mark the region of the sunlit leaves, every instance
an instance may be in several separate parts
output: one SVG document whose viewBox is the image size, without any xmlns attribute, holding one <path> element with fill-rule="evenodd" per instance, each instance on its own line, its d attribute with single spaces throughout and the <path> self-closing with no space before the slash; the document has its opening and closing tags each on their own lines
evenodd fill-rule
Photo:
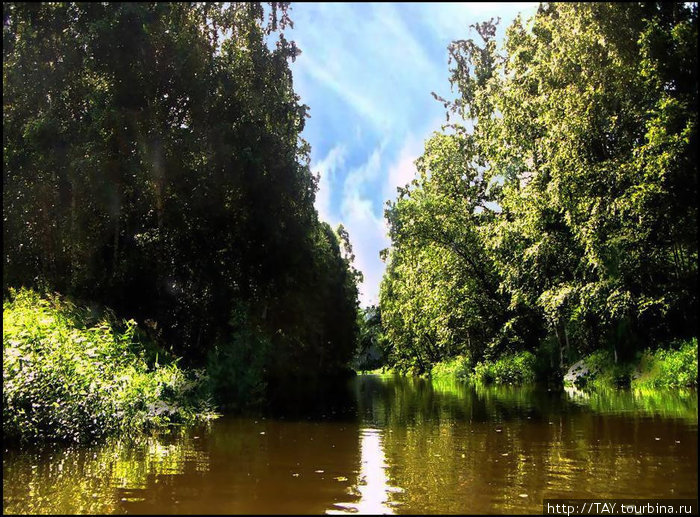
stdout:
<svg viewBox="0 0 700 517">
<path fill-rule="evenodd" d="M 544 327 L 567 353 L 609 347 L 628 355 L 643 346 L 697 332 L 697 243 L 697 83 L 697 6 L 686 4 L 543 4 L 533 18 L 524 24 L 518 17 L 507 31 L 503 49 L 497 49 L 493 37 L 495 26 L 488 22 L 474 26 L 482 41 L 458 40 L 450 45 L 450 81 L 458 91 L 454 102 L 434 95 L 462 119 L 427 141 L 424 154 L 417 162 L 422 179 L 390 205 L 387 213 L 393 246 L 381 291 L 384 325 L 407 357 L 421 346 L 421 334 L 437 335 L 436 324 L 468 331 L 454 334 L 455 347 L 489 355 L 510 348 L 536 348 Z M 463 279 L 469 295 L 452 285 L 430 282 L 441 274 Z M 446 293 L 452 304 L 430 312 L 437 292 Z M 473 321 L 463 317 L 470 298 L 479 300 Z M 454 259 L 449 273 L 444 261 L 428 256 L 428 251 Z M 475 329 L 482 331 L 475 347 Z"/>
</svg>

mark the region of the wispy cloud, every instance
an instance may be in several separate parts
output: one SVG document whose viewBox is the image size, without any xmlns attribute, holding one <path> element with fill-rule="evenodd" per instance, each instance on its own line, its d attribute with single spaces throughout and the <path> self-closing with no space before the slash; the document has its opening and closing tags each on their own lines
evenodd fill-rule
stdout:
<svg viewBox="0 0 700 517">
<path fill-rule="evenodd" d="M 423 90 L 415 78 L 438 77 L 443 73 L 442 64 L 431 59 L 421 41 L 404 21 L 399 8 L 391 4 L 319 4 L 309 9 L 304 5 L 295 5 L 293 11 L 296 29 L 291 34 L 303 52 L 293 67 L 295 75 L 307 75 L 314 80 L 314 85 L 330 90 L 367 121 L 375 131 L 382 132 L 393 129 L 398 118 L 410 119 L 416 106 L 412 105 L 411 98 L 418 94 L 428 98 L 430 92 Z M 326 26 L 325 30 L 299 30 L 311 24 L 315 27 Z M 319 109 L 318 105 L 312 104 L 312 109 Z"/>
<path fill-rule="evenodd" d="M 343 78 L 333 73 L 331 68 L 328 67 L 328 61 L 321 62 L 310 56 L 301 61 L 300 71 L 308 73 L 311 77 L 332 90 L 337 94 L 353 109 L 365 118 L 377 128 L 381 128 L 386 124 L 386 120 L 383 116 L 383 112 L 374 105 L 371 98 L 358 91 L 343 81 Z"/>
<path fill-rule="evenodd" d="M 320 217 L 335 227 L 341 221 L 348 229 L 356 258 L 355 266 L 363 272 L 365 280 L 361 288 L 361 303 L 377 303 L 379 285 L 385 266 L 378 256 L 380 250 L 389 246 L 383 213 L 385 200 L 397 198 L 396 187 L 408 184 L 415 175 L 414 160 L 423 152 L 423 142 L 444 120 L 444 107 L 430 96 L 431 91 L 449 96 L 446 46 L 451 40 L 475 36 L 469 25 L 497 16 L 502 17 L 499 38 L 518 11 L 525 11 L 525 18 L 534 12 L 538 4 L 469 3 L 430 3 L 308 3 L 292 4 L 291 15 L 296 26 L 287 36 L 296 41 L 303 52 L 292 66 L 296 90 L 312 111 L 303 134 L 312 147 L 312 170 L 320 175 L 316 204 Z"/>
<path fill-rule="evenodd" d="M 319 214 L 320 219 L 332 224 L 336 217 L 332 210 L 331 199 L 333 180 L 337 170 L 344 165 L 347 149 L 345 145 L 341 143 L 332 148 L 320 162 L 311 164 L 311 168 L 312 172 L 319 175 L 318 190 L 316 194 L 315 206 Z"/>
</svg>

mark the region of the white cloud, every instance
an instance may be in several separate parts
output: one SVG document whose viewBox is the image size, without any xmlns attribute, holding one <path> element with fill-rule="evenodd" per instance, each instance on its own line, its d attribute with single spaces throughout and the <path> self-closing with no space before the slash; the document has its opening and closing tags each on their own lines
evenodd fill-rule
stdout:
<svg viewBox="0 0 700 517">
<path fill-rule="evenodd" d="M 360 301 L 363 306 L 378 303 L 379 286 L 386 266 L 379 257 L 379 252 L 390 245 L 386 223 L 383 216 L 384 200 L 396 198 L 396 186 L 402 186 L 411 181 L 415 174 L 414 160 L 423 152 L 423 138 L 410 134 L 405 140 L 394 162 L 388 166 L 382 166 L 384 154 L 389 150 L 386 141 L 374 149 L 367 161 L 362 165 L 351 170 L 344 181 L 341 205 L 341 219 L 349 233 L 355 256 L 355 267 L 363 272 L 364 280 L 360 288 Z"/>
<path fill-rule="evenodd" d="M 423 153 L 423 138 L 418 138 L 411 134 L 406 139 L 398 154 L 398 157 L 394 164 L 389 167 L 387 176 L 382 189 L 383 197 L 384 201 L 389 200 L 395 200 L 397 197 L 397 187 L 403 187 L 411 182 L 416 176 L 417 172 L 414 162 Z"/>
<path fill-rule="evenodd" d="M 315 205 L 321 220 L 331 223 L 336 219 L 331 210 L 331 199 L 333 179 L 337 170 L 344 166 L 347 150 L 346 146 L 341 143 L 332 148 L 320 162 L 311 165 L 312 172 L 319 174 L 318 190 L 316 194 Z"/>
<path fill-rule="evenodd" d="M 355 256 L 355 267 L 363 273 L 365 279 L 360 287 L 360 300 L 362 305 L 376 304 L 378 300 L 378 290 L 385 264 L 379 259 L 379 251 L 390 244 L 383 223 L 383 214 L 375 214 L 372 187 L 380 179 L 381 171 L 382 156 L 385 146 L 384 142 L 373 151 L 368 160 L 361 166 L 351 170 L 347 176 L 343 185 L 343 191 L 341 205 L 341 219 L 349 234 Z"/>
<path fill-rule="evenodd" d="M 385 155 L 392 151 L 386 140 L 375 148 L 365 163 L 349 172 L 343 184 L 341 206 L 341 220 L 349 233 L 355 256 L 355 267 L 363 272 L 364 280 L 360 288 L 360 301 L 363 306 L 378 303 L 379 286 L 385 269 L 385 264 L 379 257 L 379 252 L 390 246 L 387 223 L 384 218 L 384 205 L 386 200 L 395 200 L 397 196 L 397 187 L 406 185 L 417 175 L 414 162 L 423 152 L 424 141 L 432 131 L 440 127 L 441 119 L 437 118 L 425 127 L 424 131 L 407 135 L 393 161 L 388 164 Z"/>
<path fill-rule="evenodd" d="M 378 290 L 385 264 L 379 259 L 379 251 L 389 245 L 389 241 L 383 219 L 383 213 L 376 215 L 374 208 L 372 184 L 381 181 L 381 164 L 385 144 L 376 147 L 365 163 L 350 170 L 342 184 L 336 173 L 346 166 L 347 148 L 341 143 L 334 147 L 319 161 L 311 166 L 312 171 L 319 174 L 319 189 L 316 195 L 315 206 L 319 213 L 319 219 L 328 222 L 334 229 L 339 222 L 345 226 L 349 234 L 355 257 L 354 266 L 364 274 L 364 281 L 359 287 L 362 306 L 378 303 Z M 342 185 L 339 204 L 333 203 L 332 194 L 334 185 Z"/>
<path fill-rule="evenodd" d="M 292 16 L 296 27 L 287 34 L 288 39 L 295 40 L 303 52 L 292 66 L 296 88 L 303 102 L 312 107 L 311 118 L 306 125 L 305 136 L 315 151 L 326 154 L 311 169 L 321 175 L 315 205 L 321 218 L 335 227 L 341 221 L 348 230 L 355 255 L 355 267 L 363 272 L 365 279 L 360 288 L 360 300 L 363 305 L 377 303 L 380 282 L 385 266 L 377 254 L 390 244 L 383 215 L 386 200 L 397 198 L 396 187 L 405 185 L 413 179 L 415 172 L 414 160 L 422 154 L 424 140 L 444 122 L 444 109 L 430 95 L 431 90 L 450 97 L 449 89 L 446 46 L 453 39 L 475 37 L 475 31 L 469 31 L 469 25 L 496 16 L 502 16 L 499 37 L 518 11 L 523 11 L 525 19 L 536 10 L 536 4 L 469 3 L 465 4 L 421 3 L 411 4 L 362 3 L 292 3 Z"/>
<path fill-rule="evenodd" d="M 362 306 L 378 303 L 379 286 L 384 270 L 384 264 L 379 257 L 379 250 L 388 247 L 389 242 L 383 222 L 383 217 L 375 215 L 372 206 L 372 202 L 368 199 L 357 196 L 346 199 L 343 215 L 343 222 L 349 233 L 355 256 L 355 267 L 363 273 L 365 279 L 360 287 L 360 301 Z"/>
<path fill-rule="evenodd" d="M 383 143 L 373 151 L 366 163 L 361 166 L 351 170 L 347 175 L 343 186 L 344 200 L 353 195 L 360 192 L 363 188 L 376 180 L 379 176 L 381 172 L 381 156 L 387 143 Z M 345 204 L 342 208 L 345 209 Z"/>
</svg>

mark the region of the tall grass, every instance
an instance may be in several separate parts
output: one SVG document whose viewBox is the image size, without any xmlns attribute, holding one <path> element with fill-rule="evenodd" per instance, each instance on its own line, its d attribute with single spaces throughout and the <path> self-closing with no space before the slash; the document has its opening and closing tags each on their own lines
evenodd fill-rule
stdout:
<svg viewBox="0 0 700 517">
<path fill-rule="evenodd" d="M 209 399 L 206 377 L 202 371 L 194 370 L 187 371 L 179 367 L 175 359 L 164 365 L 155 364 L 149 367 L 143 346 L 136 342 L 137 324 L 133 321 L 118 320 L 109 312 L 96 316 L 87 308 L 77 307 L 68 300 L 57 295 L 43 296 L 29 289 L 11 290 L 3 302 L 3 434 L 5 438 L 86 441 L 119 431 L 134 431 L 180 423 L 188 423 L 215 416 Z"/>
<path fill-rule="evenodd" d="M 639 365 L 640 373 L 636 378 L 632 379 L 632 387 L 638 389 L 644 389 L 668 387 L 674 388 L 691 387 L 697 387 L 698 379 L 698 344 L 697 337 L 684 341 L 678 341 L 671 344 L 669 348 L 652 351 L 644 351 Z"/>
<path fill-rule="evenodd" d="M 493 361 L 485 361 L 477 363 L 474 368 L 473 376 L 475 380 L 487 384 L 525 384 L 534 383 L 536 376 L 535 367 L 536 359 L 534 354 L 528 351 L 524 351 L 514 354 L 504 355 Z"/>
<path fill-rule="evenodd" d="M 650 349 L 643 351 L 634 361 L 626 363 L 615 363 L 613 355 L 609 350 L 598 350 L 583 358 L 584 362 L 590 372 L 576 380 L 577 387 L 588 387 L 596 389 L 606 389 L 612 387 L 630 387 L 636 390 L 647 390 L 671 388 L 687 388 L 697 387 L 698 375 L 698 348 L 697 337 L 684 341 L 676 341 L 654 350 Z"/>
</svg>

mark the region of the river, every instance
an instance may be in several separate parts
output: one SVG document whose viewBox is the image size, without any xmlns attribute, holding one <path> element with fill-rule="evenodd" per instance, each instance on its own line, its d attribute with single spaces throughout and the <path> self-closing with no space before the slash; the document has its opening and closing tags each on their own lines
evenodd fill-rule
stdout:
<svg viewBox="0 0 700 517">
<path fill-rule="evenodd" d="M 593 394 L 522 387 L 478 387 L 447 380 L 437 381 L 391 376 L 362 375 L 332 387 L 290 390 L 277 397 L 265 411 L 244 417 L 225 416 L 207 424 L 143 437 L 118 437 L 93 445 L 51 445 L 3 449 L 3 513 L 184 513 L 189 514 L 362 513 L 542 513 L 542 498 L 697 498 L 698 452 L 697 392 L 654 392 L 642 394 L 619 390 Z"/>
</svg>

